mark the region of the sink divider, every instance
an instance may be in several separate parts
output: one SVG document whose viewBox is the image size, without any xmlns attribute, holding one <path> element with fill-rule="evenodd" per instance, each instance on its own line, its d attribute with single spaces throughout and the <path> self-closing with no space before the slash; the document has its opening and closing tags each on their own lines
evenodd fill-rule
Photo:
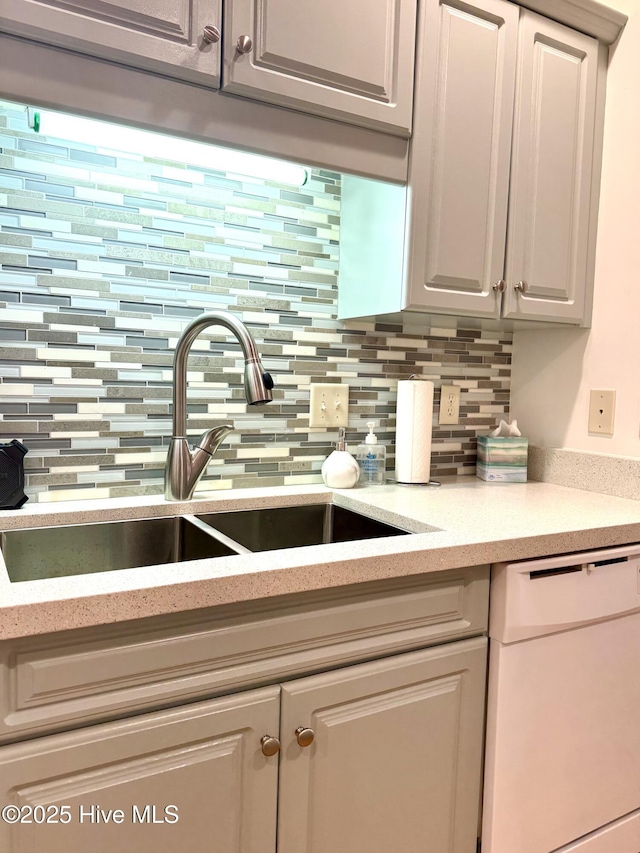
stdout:
<svg viewBox="0 0 640 853">
<path fill-rule="evenodd" d="M 326 504 L 323 521 L 323 544 L 331 542 L 332 538 L 334 508 L 333 504 Z"/>
<path fill-rule="evenodd" d="M 188 514 L 183 517 L 196 527 L 217 541 L 235 551 L 239 554 L 249 554 L 255 553 L 230 537 L 226 535 L 213 526 L 203 521 L 196 516 Z"/>
</svg>

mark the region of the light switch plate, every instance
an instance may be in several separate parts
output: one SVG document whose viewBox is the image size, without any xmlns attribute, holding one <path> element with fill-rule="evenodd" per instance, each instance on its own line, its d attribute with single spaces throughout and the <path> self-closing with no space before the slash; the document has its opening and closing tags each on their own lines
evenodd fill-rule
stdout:
<svg viewBox="0 0 640 853">
<path fill-rule="evenodd" d="M 310 386 L 310 427 L 323 428 L 346 427 L 348 423 L 348 408 L 349 386 L 345 384 L 327 384 L 315 383 Z"/>
<path fill-rule="evenodd" d="M 591 390 L 590 395 L 588 430 L 589 433 L 601 434 L 612 436 L 614 432 L 615 406 L 616 394 L 616 390 Z"/>
<path fill-rule="evenodd" d="M 460 393 L 460 386 L 450 385 L 442 385 L 441 390 L 439 416 L 439 424 L 459 424 Z"/>
</svg>

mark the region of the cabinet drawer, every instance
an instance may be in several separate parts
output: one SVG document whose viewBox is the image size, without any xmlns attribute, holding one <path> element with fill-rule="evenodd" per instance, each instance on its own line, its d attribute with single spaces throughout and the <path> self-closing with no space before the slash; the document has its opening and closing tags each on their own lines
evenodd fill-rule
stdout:
<svg viewBox="0 0 640 853">
<path fill-rule="evenodd" d="M 287 596 L 168 617 L 32 637 L 0 644 L 3 689 L 0 701 L 0 741 L 8 741 L 28 733 L 62 730 L 84 722 L 114 718 L 135 712 L 200 699 L 402 651 L 424 647 L 453 638 L 474 636 L 486 632 L 488 608 L 488 566 Z"/>
</svg>

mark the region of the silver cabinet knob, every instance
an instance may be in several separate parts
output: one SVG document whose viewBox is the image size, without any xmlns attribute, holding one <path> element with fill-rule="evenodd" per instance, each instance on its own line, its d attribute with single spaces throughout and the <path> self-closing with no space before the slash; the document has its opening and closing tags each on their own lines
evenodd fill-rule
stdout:
<svg viewBox="0 0 640 853">
<path fill-rule="evenodd" d="M 495 283 L 492 286 L 493 291 L 497 292 L 498 293 L 504 293 L 506 284 L 504 280 L 500 280 Z"/>
<path fill-rule="evenodd" d="M 303 726 L 299 726 L 295 731 L 296 738 L 298 743 L 301 747 L 306 747 L 311 745 L 314 741 L 315 735 L 314 731 L 310 728 Z"/>
<path fill-rule="evenodd" d="M 242 35 L 238 37 L 236 44 L 236 49 L 238 53 L 242 54 L 246 54 L 252 51 L 253 45 L 252 39 L 246 35 Z"/>
<path fill-rule="evenodd" d="M 203 34 L 203 39 L 205 43 L 210 44 L 214 44 L 220 41 L 221 35 L 220 30 L 216 26 L 208 25 L 204 27 Z"/>
<path fill-rule="evenodd" d="M 518 292 L 523 294 L 527 292 L 528 286 L 527 282 L 523 280 L 514 283 L 514 289 Z"/>
<path fill-rule="evenodd" d="M 264 735 L 261 739 L 261 750 L 264 755 L 269 757 L 277 754 L 280 750 L 281 744 L 279 738 L 274 736 Z"/>
</svg>

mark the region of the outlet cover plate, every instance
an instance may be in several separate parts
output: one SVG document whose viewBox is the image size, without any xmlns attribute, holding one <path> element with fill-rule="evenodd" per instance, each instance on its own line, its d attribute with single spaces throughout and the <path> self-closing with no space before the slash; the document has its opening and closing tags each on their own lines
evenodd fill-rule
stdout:
<svg viewBox="0 0 640 853">
<path fill-rule="evenodd" d="M 460 386 L 452 385 L 442 385 L 441 390 L 439 416 L 439 424 L 459 424 L 460 393 Z"/>
<path fill-rule="evenodd" d="M 345 384 L 331 384 L 313 383 L 310 387 L 310 413 L 309 424 L 311 428 L 325 428 L 346 427 L 348 423 L 348 408 L 349 386 Z"/>
<path fill-rule="evenodd" d="M 589 433 L 601 434 L 612 436 L 614 432 L 615 406 L 616 394 L 616 390 L 591 390 L 590 395 L 588 430 Z"/>
</svg>

